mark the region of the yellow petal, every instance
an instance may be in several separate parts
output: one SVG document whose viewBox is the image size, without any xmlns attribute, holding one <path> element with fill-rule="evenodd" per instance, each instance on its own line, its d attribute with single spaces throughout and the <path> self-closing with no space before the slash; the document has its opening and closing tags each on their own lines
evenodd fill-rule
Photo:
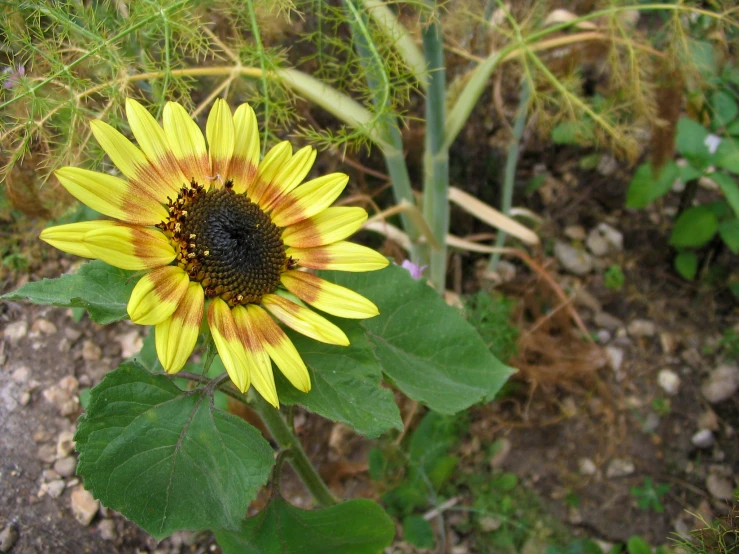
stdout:
<svg viewBox="0 0 739 554">
<path fill-rule="evenodd" d="M 259 394 L 273 406 L 279 409 L 279 402 L 270 359 L 264 344 L 265 340 L 257 328 L 245 306 L 235 306 L 232 311 L 237 330 L 245 347 L 251 380 L 252 384 Z"/>
<path fill-rule="evenodd" d="M 210 112 L 206 126 L 206 134 L 209 148 L 210 168 L 210 176 L 219 177 L 223 180 L 228 179 L 229 165 L 234 149 L 234 123 L 230 108 L 224 99 L 217 99 Z"/>
<path fill-rule="evenodd" d="M 368 216 L 367 212 L 362 208 L 354 207 L 329 207 L 312 217 L 285 228 L 282 235 L 282 239 L 285 245 L 306 248 L 331 244 L 348 237 L 361 228 Z"/>
<path fill-rule="evenodd" d="M 281 274 L 281 281 L 284 287 L 303 301 L 323 311 L 336 316 L 351 319 L 363 319 L 376 316 L 379 312 L 376 306 L 369 300 L 354 291 L 327 281 L 316 276 L 302 271 L 292 270 Z"/>
<path fill-rule="evenodd" d="M 292 342 L 266 312 L 257 305 L 250 304 L 246 306 L 254 324 L 265 340 L 265 347 L 270 356 L 280 370 L 295 388 L 304 392 L 309 392 L 311 388 L 310 376 L 304 363 Z"/>
<path fill-rule="evenodd" d="M 283 196 L 296 188 L 305 178 L 310 171 L 316 158 L 316 150 L 309 146 L 306 146 L 294 154 L 280 169 L 268 185 L 262 197 L 253 201 L 258 202 L 264 211 L 270 211 L 279 200 Z"/>
<path fill-rule="evenodd" d="M 373 271 L 382 269 L 388 265 L 388 260 L 379 253 L 369 248 L 351 242 L 341 241 L 330 245 L 306 249 L 291 247 L 287 248 L 286 254 L 301 266 L 312 269 L 329 269 L 342 271 L 355 272 Z"/>
<path fill-rule="evenodd" d="M 88 206 L 105 215 L 127 222 L 142 225 L 154 225 L 166 219 L 168 215 L 167 210 L 152 197 L 140 194 L 129 182 L 110 175 L 73 167 L 64 167 L 55 172 L 60 182 L 70 194 Z"/>
<path fill-rule="evenodd" d="M 260 153 L 260 142 L 258 124 L 255 112 L 248 104 L 243 104 L 237 108 L 234 116 L 234 145 L 233 156 L 229 168 L 228 177 L 234 181 L 234 192 L 243 193 L 251 186 L 256 176 Z"/>
<path fill-rule="evenodd" d="M 233 316 L 229 307 L 222 299 L 217 297 L 212 300 L 208 312 L 208 322 L 215 345 L 223 363 L 231 379 L 238 389 L 243 393 L 250 387 L 250 381 L 245 350 L 237 331 Z"/>
<path fill-rule="evenodd" d="M 84 235 L 88 232 L 97 229 L 102 229 L 119 225 L 115 222 L 110 220 L 96 220 L 83 222 L 61 225 L 44 229 L 41 233 L 39 238 L 56 248 L 65 252 L 79 256 L 89 258 L 94 258 L 95 256 L 83 241 Z"/>
<path fill-rule="evenodd" d="M 133 270 L 152 269 L 167 265 L 175 259 L 175 251 L 164 234 L 156 229 L 143 228 L 121 224 L 112 226 L 88 231 L 83 237 L 83 241 L 93 255 L 109 264 L 122 269 Z"/>
<path fill-rule="evenodd" d="M 140 325 L 155 325 L 169 318 L 175 311 L 188 288 L 189 280 L 186 272 L 178 266 L 165 266 L 149 272 L 140 279 L 132 291 L 127 308 L 131 321 Z"/>
<path fill-rule="evenodd" d="M 182 172 L 172 152 L 164 131 L 149 112 L 140 104 L 131 98 L 126 99 L 126 112 L 129 125 L 141 149 L 146 155 L 149 161 L 156 167 L 158 172 L 164 179 L 164 183 L 169 189 L 171 198 L 176 197 L 181 187 L 188 184 L 189 180 Z"/>
<path fill-rule="evenodd" d="M 103 149 L 118 168 L 129 180 L 131 184 L 136 190 L 135 196 L 142 194 L 150 196 L 159 203 L 166 204 L 168 196 L 172 195 L 173 191 L 166 183 L 165 179 L 158 173 L 156 168 L 148 159 L 145 154 L 130 142 L 125 136 L 109 125 L 99 120 L 92 120 L 91 125 L 91 130 L 96 139 Z"/>
<path fill-rule="evenodd" d="M 280 227 L 286 227 L 313 216 L 330 206 L 339 196 L 348 182 L 349 177 L 341 173 L 333 173 L 307 182 L 300 186 L 290 193 L 281 198 L 275 207 L 271 215 L 273 222 Z"/>
<path fill-rule="evenodd" d="M 323 317 L 310 310 L 276 294 L 268 294 L 263 297 L 262 304 L 269 312 L 289 327 L 302 334 L 321 342 L 345 346 L 349 345 L 349 340 L 341 329 Z"/>
<path fill-rule="evenodd" d="M 185 109 L 180 104 L 173 102 L 168 102 L 165 106 L 163 113 L 163 128 L 172 152 L 188 181 L 193 179 L 198 183 L 206 186 L 211 181 L 208 177 L 209 169 L 209 163 L 205 140 L 201 131 Z"/>
<path fill-rule="evenodd" d="M 268 151 L 258 167 L 257 173 L 253 183 L 251 183 L 247 190 L 248 196 L 254 201 L 262 197 L 275 175 L 279 172 L 282 167 L 290 158 L 292 154 L 292 145 L 287 141 L 283 141 L 278 144 Z"/>
<path fill-rule="evenodd" d="M 155 326 L 155 345 L 159 359 L 164 369 L 169 373 L 176 373 L 182 369 L 192 352 L 196 344 L 203 316 L 204 306 L 204 292 L 202 287 L 199 283 L 191 282 L 188 286 L 185 294 L 172 316 Z"/>
</svg>

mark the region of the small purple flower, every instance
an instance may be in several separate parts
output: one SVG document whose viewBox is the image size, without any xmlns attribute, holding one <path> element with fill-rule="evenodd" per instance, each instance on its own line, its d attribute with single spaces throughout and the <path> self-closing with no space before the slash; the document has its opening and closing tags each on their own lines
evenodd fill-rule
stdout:
<svg viewBox="0 0 739 554">
<path fill-rule="evenodd" d="M 414 263 L 409 260 L 402 261 L 401 267 L 409 271 L 413 279 L 417 280 L 421 279 L 424 271 L 428 266 L 426 265 L 420 266 Z"/>
<path fill-rule="evenodd" d="M 14 87 L 19 83 L 20 79 L 25 76 L 25 69 L 23 65 L 19 65 L 16 70 L 13 66 L 4 68 L 2 71 L 2 75 L 6 75 L 6 79 L 3 83 L 3 87 L 6 89 L 10 89 Z"/>
</svg>

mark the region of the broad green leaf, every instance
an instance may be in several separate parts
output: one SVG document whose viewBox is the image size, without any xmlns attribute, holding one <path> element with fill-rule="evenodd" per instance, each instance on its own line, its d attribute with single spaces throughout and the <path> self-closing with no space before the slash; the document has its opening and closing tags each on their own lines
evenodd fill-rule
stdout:
<svg viewBox="0 0 739 554">
<path fill-rule="evenodd" d="M 726 127 L 726 133 L 733 136 L 739 136 L 739 118 L 731 123 Z"/>
<path fill-rule="evenodd" d="M 435 543 L 433 530 L 429 522 L 421 516 L 417 515 L 410 515 L 403 519 L 403 534 L 406 541 L 411 544 L 419 548 L 433 548 Z"/>
<path fill-rule="evenodd" d="M 688 164 L 686 165 L 678 166 L 678 173 L 680 180 L 684 183 L 697 179 L 702 176 L 704 172 L 695 168 L 692 165 Z"/>
<path fill-rule="evenodd" d="M 97 260 L 83 264 L 77 273 L 28 283 L 17 290 L 3 295 L 0 299 L 26 301 L 36 304 L 83 308 L 87 310 L 94 321 L 100 324 L 108 324 L 128 317 L 126 308 L 131 292 L 137 281 L 134 272 L 122 270 Z"/>
<path fill-rule="evenodd" d="M 323 510 L 305 511 L 291 505 L 278 496 L 257 516 L 243 520 L 238 531 L 224 530 L 215 531 L 216 538 L 225 554 L 378 554 L 393 541 L 395 530 L 393 522 L 380 506 L 374 502 L 365 499 L 351 500 Z"/>
<path fill-rule="evenodd" d="M 725 196 L 727 201 L 736 215 L 739 218 L 739 187 L 736 182 L 735 178 L 725 174 L 717 172 L 710 174 L 710 178 L 718 184 Z"/>
<path fill-rule="evenodd" d="M 335 323 L 340 324 L 350 341 L 347 347 L 324 344 L 289 331 L 290 337 L 308 367 L 311 376 L 312 390 L 307 394 L 297 390 L 276 369 L 275 374 L 280 401 L 286 404 L 299 404 L 307 409 L 334 421 L 345 423 L 359 433 L 369 437 L 376 437 L 392 428 L 402 430 L 403 424 L 392 391 L 381 385 L 382 375 L 381 368 L 373 353 L 372 348 L 362 328 L 354 321 L 332 319 Z"/>
<path fill-rule="evenodd" d="M 455 413 L 494 395 L 514 371 L 493 356 L 475 330 L 455 309 L 448 306 L 438 294 L 422 280 L 415 281 L 405 269 L 392 265 L 383 270 L 363 273 L 335 272 L 324 272 L 323 277 L 354 290 L 372 300 L 378 307 L 381 315 L 358 322 L 365 331 L 383 371 L 401 391 L 410 397 L 424 403 L 433 410 L 446 414 Z"/>
<path fill-rule="evenodd" d="M 736 140 L 725 138 L 720 144 L 717 149 L 714 160 L 716 166 L 727 170 L 735 174 L 739 174 L 739 140 Z"/>
<path fill-rule="evenodd" d="M 708 130 L 698 123 L 686 117 L 682 117 L 678 122 L 677 127 L 676 144 L 677 150 L 693 164 L 698 168 L 702 168 L 708 165 L 711 156 L 705 141 L 709 134 Z"/>
<path fill-rule="evenodd" d="M 687 39 L 687 59 L 683 59 L 683 61 L 694 66 L 703 76 L 704 78 L 708 78 L 716 74 L 718 69 L 717 56 L 714 48 L 712 42 L 692 39 Z"/>
<path fill-rule="evenodd" d="M 681 248 L 690 247 L 699 247 L 709 242 L 718 230 L 718 220 L 714 212 L 706 206 L 698 206 L 687 209 L 679 216 L 674 225 L 669 241 L 671 245 Z"/>
<path fill-rule="evenodd" d="M 651 554 L 651 548 L 645 540 L 638 536 L 632 536 L 627 543 L 627 549 L 629 554 Z"/>
<path fill-rule="evenodd" d="M 639 209 L 643 208 L 669 192 L 679 175 L 679 170 L 677 165 L 672 161 L 668 161 L 659 171 L 656 176 L 650 163 L 643 164 L 638 167 L 629 185 L 626 200 L 626 207 L 630 208 Z"/>
<path fill-rule="evenodd" d="M 739 254 L 739 219 L 733 219 L 721 222 L 719 229 L 719 233 L 723 241 L 734 254 Z"/>
<path fill-rule="evenodd" d="M 722 90 L 716 90 L 711 96 L 711 106 L 713 109 L 713 122 L 716 127 L 721 127 L 733 121 L 739 113 L 739 108 L 733 96 Z"/>
<path fill-rule="evenodd" d="M 180 529 L 238 528 L 250 502 L 255 498 L 259 488 L 266 483 L 274 462 L 273 451 L 261 433 L 236 416 L 216 409 L 211 405 L 211 398 L 204 388 L 186 392 L 179 389 L 167 376 L 151 374 L 135 362 L 126 362 L 106 376 L 92 391 L 87 412 L 79 421 L 75 437 L 79 458 L 78 472 L 84 479 L 85 487 L 106 506 L 120 512 L 159 540 Z"/>
<path fill-rule="evenodd" d="M 698 260 L 696 254 L 691 251 L 687 251 L 678 254 L 674 260 L 674 266 L 677 272 L 685 279 L 689 281 L 693 281 L 697 273 L 698 265 Z"/>
</svg>

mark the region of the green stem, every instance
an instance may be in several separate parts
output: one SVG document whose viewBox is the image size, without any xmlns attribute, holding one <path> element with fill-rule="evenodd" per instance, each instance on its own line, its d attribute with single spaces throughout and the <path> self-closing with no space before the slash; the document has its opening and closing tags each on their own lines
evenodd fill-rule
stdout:
<svg viewBox="0 0 739 554">
<path fill-rule="evenodd" d="M 262 399 L 257 393 L 250 400 L 249 404 L 260 417 L 274 439 L 282 451 L 289 451 L 289 462 L 317 503 L 323 506 L 331 506 L 338 502 L 318 473 L 308 458 L 299 440 L 292 429 L 288 426 L 279 411 Z"/>
<path fill-rule="evenodd" d="M 521 140 L 525 126 L 529 96 L 529 86 L 527 80 L 523 79 L 521 87 L 521 94 L 513 130 L 513 135 L 510 142 L 506 162 L 501 200 L 501 211 L 506 215 L 508 215 L 512 206 L 512 200 L 515 181 L 515 173 L 518 159 Z M 497 234 L 495 246 L 499 248 L 504 246 L 507 234 L 502 228 Z M 489 263 L 488 270 L 492 272 L 496 270 L 500 257 L 500 253 L 496 252 L 492 256 Z"/>
<path fill-rule="evenodd" d="M 352 16 L 351 26 L 355 49 L 365 70 L 367 85 L 372 94 L 372 99 L 376 114 L 381 114 L 379 124 L 384 139 L 379 144 L 386 163 L 396 204 L 400 204 L 404 200 L 413 205 L 416 204 L 404 155 L 403 142 L 396 115 L 387 109 L 387 77 L 376 50 L 372 48 L 370 35 L 366 30 L 366 15 L 358 11 L 352 0 L 343 0 Z M 423 263 L 420 247 L 417 243 L 421 231 L 406 214 L 402 213 L 400 217 L 402 225 L 411 242 L 411 258 L 414 263 Z"/>
<path fill-rule="evenodd" d="M 449 225 L 449 213 L 448 194 L 449 182 L 448 149 L 445 144 L 446 76 L 443 41 L 439 14 L 435 4 L 425 7 L 422 36 L 424 51 L 428 66 L 429 76 L 425 108 L 426 128 L 424 166 L 424 180 L 423 211 L 425 219 L 429 223 L 440 248 L 430 250 L 429 261 L 431 282 L 439 293 L 443 293 L 445 289 L 446 273 L 446 237 Z"/>
</svg>

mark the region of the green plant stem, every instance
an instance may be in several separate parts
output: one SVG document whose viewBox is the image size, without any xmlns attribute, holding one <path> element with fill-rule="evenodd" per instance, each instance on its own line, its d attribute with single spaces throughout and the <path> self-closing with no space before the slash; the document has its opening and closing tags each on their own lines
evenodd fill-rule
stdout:
<svg viewBox="0 0 739 554">
<path fill-rule="evenodd" d="M 280 412 L 261 398 L 257 393 L 250 397 L 249 405 L 260 417 L 274 439 L 282 451 L 289 451 L 289 462 L 317 503 L 323 506 L 331 506 L 338 502 L 318 473 L 308 458 L 299 440 L 292 429 L 287 425 Z"/>
<path fill-rule="evenodd" d="M 380 144 L 390 178 L 396 205 L 404 200 L 414 206 L 415 202 L 404 154 L 403 141 L 396 115 L 385 112 L 378 124 L 385 139 Z M 370 37 L 366 30 L 366 15 L 358 10 L 353 4 L 354 0 L 344 0 L 344 4 L 352 16 L 351 25 L 355 48 L 365 70 L 367 85 L 372 94 L 372 100 L 377 114 L 382 113 L 385 108 L 383 103 L 387 101 L 386 90 L 386 75 L 378 57 L 372 53 L 377 52 L 370 48 Z M 411 258 L 414 263 L 426 263 L 422 258 L 422 250 L 418 244 L 420 230 L 404 212 L 399 215 L 402 225 L 411 242 Z"/>
<path fill-rule="evenodd" d="M 445 289 L 446 273 L 446 237 L 449 225 L 449 211 L 448 194 L 449 182 L 448 149 L 445 143 L 446 79 L 443 40 L 439 14 L 435 4 L 424 7 L 422 33 L 424 53 L 427 61 L 429 76 L 425 108 L 426 128 L 424 162 L 424 178 L 423 211 L 425 219 L 430 225 L 439 248 L 429 251 L 430 280 L 439 293 L 443 293 Z"/>
<path fill-rule="evenodd" d="M 510 142 L 506 162 L 501 200 L 501 211 L 506 215 L 508 215 L 512 206 L 512 202 L 516 170 L 520 148 L 520 144 L 525 126 L 529 96 L 529 86 L 527 80 L 523 79 L 521 87 L 521 92 L 518 109 L 515 120 L 513 130 L 513 135 Z M 496 271 L 500 257 L 500 252 L 495 252 L 491 257 L 488 268 L 489 271 Z M 500 229 L 497 234 L 495 246 L 499 248 L 504 246 L 507 234 L 504 230 Z"/>
</svg>

